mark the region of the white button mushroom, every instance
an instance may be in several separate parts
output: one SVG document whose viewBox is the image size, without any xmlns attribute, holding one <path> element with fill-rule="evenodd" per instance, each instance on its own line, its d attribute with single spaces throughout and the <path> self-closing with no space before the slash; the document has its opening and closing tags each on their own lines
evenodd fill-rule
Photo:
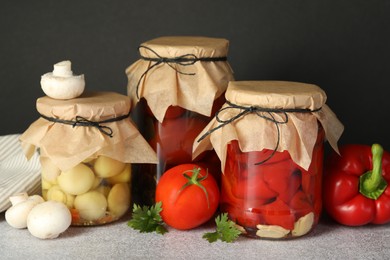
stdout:
<svg viewBox="0 0 390 260">
<path fill-rule="evenodd" d="M 66 230 L 71 224 L 71 214 L 69 210 L 63 203 L 55 201 L 47 201 L 42 203 L 35 206 L 30 212 L 27 219 L 27 227 L 30 233 L 34 236 L 41 239 L 52 239 L 57 237 Z"/>
<path fill-rule="evenodd" d="M 40 203 L 44 202 L 43 198 L 38 195 L 31 196 L 26 198 L 27 193 L 23 193 L 10 197 L 10 199 L 12 206 L 6 211 L 5 216 L 7 223 L 11 226 L 15 228 L 22 229 L 27 227 L 27 219 L 28 215 L 33 208 Z"/>
<path fill-rule="evenodd" d="M 71 62 L 67 60 L 55 64 L 53 72 L 45 73 L 41 78 L 41 87 L 45 94 L 50 97 L 56 99 L 70 99 L 75 98 L 81 95 L 84 91 L 85 85 L 84 75 L 73 75 L 71 68 Z"/>
</svg>

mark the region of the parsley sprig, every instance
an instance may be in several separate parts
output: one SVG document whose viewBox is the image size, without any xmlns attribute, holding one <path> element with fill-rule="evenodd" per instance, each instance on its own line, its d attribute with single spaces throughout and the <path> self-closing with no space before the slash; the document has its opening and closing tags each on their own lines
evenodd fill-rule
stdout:
<svg viewBox="0 0 390 260">
<path fill-rule="evenodd" d="M 155 232 L 162 235 L 168 232 L 164 225 L 164 223 L 159 213 L 162 211 L 162 204 L 163 203 L 159 202 L 149 208 L 148 206 L 141 206 L 134 204 L 133 209 L 132 219 L 128 222 L 128 226 L 140 231 L 142 233 Z"/>
<path fill-rule="evenodd" d="M 216 227 L 216 231 L 214 232 L 210 232 L 203 234 L 203 238 L 207 239 L 210 243 L 217 241 L 219 239 L 224 242 L 230 243 L 237 239 L 241 233 L 241 232 L 236 226 L 234 222 L 228 219 L 228 217 L 227 213 L 223 213 L 215 218 Z"/>
</svg>

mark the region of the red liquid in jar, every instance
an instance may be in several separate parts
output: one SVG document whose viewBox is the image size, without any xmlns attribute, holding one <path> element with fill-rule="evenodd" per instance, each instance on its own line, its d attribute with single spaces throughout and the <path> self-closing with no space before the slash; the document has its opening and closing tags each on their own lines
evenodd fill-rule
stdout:
<svg viewBox="0 0 390 260">
<path fill-rule="evenodd" d="M 167 110 L 162 123 L 156 119 L 145 101 L 140 102 L 143 107 L 141 111 L 143 121 L 141 124 L 145 127 L 139 130 L 155 151 L 156 151 L 158 159 L 157 165 L 149 164 L 136 165 L 133 169 L 132 182 L 134 193 L 134 200 L 137 204 L 150 205 L 154 204 L 154 198 L 156 183 L 164 172 L 173 167 L 181 164 L 195 162 L 200 166 L 208 169 L 208 172 L 213 175 L 219 184 L 221 172 L 219 159 L 213 150 L 204 152 L 193 160 L 192 157 L 192 147 L 195 139 L 206 126 L 217 111 L 218 111 L 225 101 L 224 95 L 221 95 L 218 99 L 214 101 L 211 117 L 207 117 L 192 111 L 176 106 L 170 106 Z"/>
</svg>

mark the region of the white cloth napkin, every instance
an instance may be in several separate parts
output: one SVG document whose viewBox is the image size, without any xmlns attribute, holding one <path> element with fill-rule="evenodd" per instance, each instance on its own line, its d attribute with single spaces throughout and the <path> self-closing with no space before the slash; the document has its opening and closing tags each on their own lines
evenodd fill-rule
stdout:
<svg viewBox="0 0 390 260">
<path fill-rule="evenodd" d="M 36 152 L 29 162 L 24 155 L 18 139 L 20 134 L 10 135 L 0 136 L 0 212 L 4 211 L 10 207 L 9 197 L 20 192 L 26 192 L 30 195 L 41 193 L 41 181 L 39 155 Z"/>
</svg>

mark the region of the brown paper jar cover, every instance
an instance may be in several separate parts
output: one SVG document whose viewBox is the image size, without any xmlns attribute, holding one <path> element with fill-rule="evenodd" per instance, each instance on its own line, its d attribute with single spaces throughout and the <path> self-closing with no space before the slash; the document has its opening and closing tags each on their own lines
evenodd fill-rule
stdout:
<svg viewBox="0 0 390 260">
<path fill-rule="evenodd" d="M 157 163 L 157 158 L 155 153 L 139 132 L 128 116 L 122 120 L 101 124 L 102 126 L 109 127 L 112 131 L 112 137 L 105 134 L 97 127 L 91 126 L 74 126 L 58 122 L 53 122 L 41 117 L 29 126 L 29 127 L 20 137 L 21 145 L 28 159 L 31 157 L 36 149 L 40 148 L 41 155 L 49 158 L 63 171 L 67 170 L 75 166 L 87 158 L 103 155 L 125 163 Z M 97 122 L 127 115 L 130 110 L 130 101 L 127 96 L 111 92 L 92 92 L 84 94 L 78 98 L 67 100 L 58 100 L 45 96 L 37 99 L 36 106 L 39 113 L 44 116 L 57 119 L 75 121 L 77 117 Z"/>
<path fill-rule="evenodd" d="M 240 106 L 249 107 L 256 107 L 272 109 L 308 109 L 315 112 L 304 113 L 296 112 L 288 112 L 284 114 L 280 112 L 266 112 L 248 113 L 216 130 L 211 130 L 221 125 L 215 117 L 199 135 L 194 143 L 193 152 L 194 157 L 206 150 L 214 149 L 221 160 L 222 169 L 224 169 L 227 149 L 227 144 L 233 140 L 238 140 L 242 152 L 259 151 L 266 149 L 274 150 L 279 140 L 276 151 L 281 152 L 287 150 L 296 164 L 307 170 L 311 162 L 312 153 L 317 137 L 319 122 L 325 132 L 326 138 L 334 150 L 338 151 L 337 142 L 345 128 L 329 107 L 325 104 L 327 97 L 325 92 L 319 87 L 315 85 L 295 82 L 275 81 L 230 81 L 225 96 L 227 101 Z M 237 115 L 244 110 L 237 108 L 228 108 L 229 104 L 225 103 L 218 115 L 220 120 L 228 120 Z M 260 116 L 273 117 L 277 121 L 284 121 L 287 114 L 287 123 L 278 124 L 280 135 L 278 136 L 275 122 L 263 118 Z M 205 137 L 199 142 L 201 137 Z"/>
<path fill-rule="evenodd" d="M 182 57 L 187 58 L 216 58 L 227 57 L 228 53 L 229 41 L 225 39 L 204 37 L 177 36 L 175 37 L 161 37 L 142 43 L 139 48 L 141 58 L 126 69 L 126 73 L 128 78 L 128 94 L 131 98 L 134 107 L 142 96 L 147 100 L 148 105 L 157 119 L 162 122 L 166 111 L 169 106 L 179 106 L 188 110 L 193 111 L 206 116 L 210 116 L 214 100 L 224 93 L 229 81 L 233 80 L 233 71 L 227 61 L 197 61 L 192 64 L 180 64 L 176 62 L 161 62 L 146 60 L 141 57 L 160 59 L 165 58 L 173 59 Z"/>
</svg>

